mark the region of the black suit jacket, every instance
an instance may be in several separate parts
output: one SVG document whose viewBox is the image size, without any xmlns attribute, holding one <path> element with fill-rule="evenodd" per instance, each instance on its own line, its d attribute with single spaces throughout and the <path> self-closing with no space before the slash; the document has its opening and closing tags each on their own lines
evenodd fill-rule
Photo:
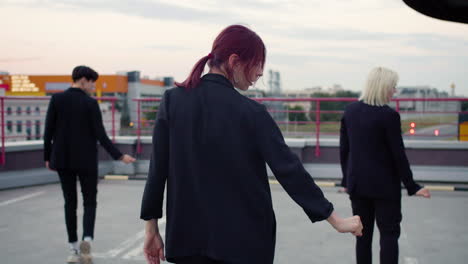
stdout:
<svg viewBox="0 0 468 264">
<path fill-rule="evenodd" d="M 79 88 L 70 88 L 64 92 L 56 94 L 51 97 L 47 113 L 44 137 L 44 161 L 50 161 L 50 167 L 57 169 L 92 169 L 98 167 L 97 140 L 103 146 L 114 159 L 119 159 L 122 155 L 120 151 L 114 146 L 108 137 L 103 126 L 101 112 L 97 101 L 89 96 Z"/>
<path fill-rule="evenodd" d="M 414 195 L 421 187 L 413 179 L 412 172 L 405 151 L 401 130 L 400 114 L 388 106 L 372 106 L 360 101 L 347 105 L 341 122 L 340 149 L 341 166 L 343 175 L 342 185 L 347 188 L 349 194 L 373 198 L 401 198 L 401 181 L 407 189 L 409 195 Z"/>
<path fill-rule="evenodd" d="M 305 169 L 297 156 L 291 152 L 275 122 L 264 106 L 238 93 L 229 81 L 221 75 L 207 74 L 202 79 L 201 84 L 190 90 L 183 88 L 174 88 L 166 91 L 158 110 L 153 137 L 153 150 L 148 177 L 143 196 L 141 218 L 146 220 L 160 218 L 163 214 L 163 194 L 167 181 L 166 234 L 166 255 L 169 260 L 179 256 L 193 256 L 202 255 L 232 263 L 272 263 L 275 243 L 275 221 L 266 166 L 268 164 L 279 182 L 296 203 L 301 206 L 312 222 L 327 219 L 333 210 L 333 206 L 324 196 Z"/>
</svg>

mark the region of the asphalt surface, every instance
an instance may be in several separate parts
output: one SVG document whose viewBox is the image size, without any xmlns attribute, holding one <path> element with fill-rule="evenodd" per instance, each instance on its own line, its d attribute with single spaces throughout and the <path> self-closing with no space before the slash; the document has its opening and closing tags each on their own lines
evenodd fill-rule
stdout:
<svg viewBox="0 0 468 264">
<path fill-rule="evenodd" d="M 43 263 L 52 264 L 65 262 L 68 247 L 64 219 L 62 194 L 59 184 L 48 185 L 0 191 L 0 264 Z M 468 217 L 468 192 L 434 192 L 431 200 L 404 196 L 403 201 L 403 211 L 402 234 L 400 240 L 400 263 L 410 264 L 421 263 L 433 264 L 468 263 L 468 226 L 465 221 Z M 145 263 L 142 253 L 144 222 L 138 219 L 144 181 L 118 181 L 102 180 L 99 185 L 97 218 L 93 251 L 96 264 L 125 263 Z M 312 224 L 300 208 L 288 196 L 279 184 L 272 183 L 271 186 L 278 225 L 275 263 L 307 264 L 312 263 L 354 263 L 354 239 L 350 234 L 338 234 L 326 221 Z M 338 188 L 324 187 L 323 191 L 330 201 L 334 203 L 336 211 L 343 216 L 351 216 L 350 203 L 346 195 L 338 192 Z M 378 263 L 378 231 L 374 235 L 374 263 Z M 81 236 L 81 226 L 82 206 L 79 199 L 79 236 Z M 164 231 L 164 224 L 159 228 Z"/>
</svg>

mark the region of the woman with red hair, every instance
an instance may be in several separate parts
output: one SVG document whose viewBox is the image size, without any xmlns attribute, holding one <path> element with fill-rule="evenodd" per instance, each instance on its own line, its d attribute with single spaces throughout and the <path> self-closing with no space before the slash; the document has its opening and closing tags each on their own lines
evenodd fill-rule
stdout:
<svg viewBox="0 0 468 264">
<path fill-rule="evenodd" d="M 241 263 L 272 264 L 274 259 L 276 225 L 266 167 L 267 163 L 278 180 L 294 201 L 301 206 L 312 222 L 326 220 L 338 231 L 360 235 L 362 226 L 358 216 L 342 219 L 333 212 L 333 205 L 329 202 L 304 168 L 300 160 L 287 146 L 278 127 L 264 106 L 242 95 L 234 89 L 246 90 L 262 76 L 266 55 L 266 49 L 262 40 L 255 32 L 241 25 L 232 25 L 223 30 L 215 40 L 210 53 L 197 62 L 188 78 L 174 88 L 166 91 L 159 107 L 154 129 L 152 155 L 148 177 L 143 196 L 141 218 L 147 221 L 144 253 L 149 263 L 159 263 L 167 257 L 168 262 L 181 263 Z M 157 220 L 162 217 L 164 190 L 167 185 L 165 248 L 160 235 Z M 210 67 L 209 73 L 201 77 L 206 64 Z"/>
</svg>

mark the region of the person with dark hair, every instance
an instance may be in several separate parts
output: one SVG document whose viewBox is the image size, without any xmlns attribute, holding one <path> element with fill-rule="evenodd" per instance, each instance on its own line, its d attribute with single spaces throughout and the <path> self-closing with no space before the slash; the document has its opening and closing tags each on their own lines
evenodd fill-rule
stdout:
<svg viewBox="0 0 468 264">
<path fill-rule="evenodd" d="M 428 189 L 422 187 L 414 181 L 406 154 L 401 132 L 400 114 L 387 105 L 395 92 L 399 74 L 389 69 L 381 67 L 375 67 L 369 74 L 366 85 L 359 101 L 349 104 L 346 108 L 341 122 L 340 143 L 340 157 L 343 176 L 342 183 L 350 197 L 353 213 L 360 216 L 364 227 L 363 236 L 356 238 L 356 259 L 358 264 L 372 264 L 372 241 L 375 221 L 380 232 L 380 264 L 397 264 L 399 259 L 398 239 L 400 235 L 400 223 L 402 219 L 401 206 L 401 181 L 407 189 L 409 195 L 413 195 L 430 198 L 430 193 Z"/>
<path fill-rule="evenodd" d="M 83 78 L 88 81 L 90 81 L 93 83 L 97 81 L 99 77 L 98 73 L 89 67 L 85 66 L 78 66 L 74 68 L 72 74 L 72 79 L 74 83 L 78 82 L 79 81 Z"/>
<path fill-rule="evenodd" d="M 215 40 L 210 53 L 197 62 L 188 78 L 183 83 L 176 83 L 177 87 L 167 90 L 163 96 L 155 122 L 152 154 L 149 173 L 143 195 L 140 218 L 146 221 L 146 236 L 143 250 L 148 263 L 159 263 L 166 258 L 170 262 L 181 264 L 200 263 L 242 263 L 271 264 L 274 260 L 276 225 L 266 167 L 267 163 L 280 183 L 295 202 L 301 206 L 311 221 L 315 222 L 327 219 L 337 231 L 361 235 L 362 226 L 358 216 L 343 219 L 337 216 L 331 204 L 304 168 L 300 160 L 287 146 L 278 127 L 264 106 L 240 94 L 234 87 L 245 91 L 261 77 L 266 57 L 266 49 L 262 40 L 256 33 L 244 26 L 232 25 L 223 30 Z M 164 189 L 167 184 L 167 190 L 165 248 L 159 232 L 158 221 L 162 216 Z M 210 69 L 209 73 L 201 77 L 207 63 Z"/>
<path fill-rule="evenodd" d="M 44 137 L 44 158 L 46 167 L 57 172 L 59 176 L 65 202 L 65 216 L 70 252 L 67 262 L 72 263 L 80 261 L 87 264 L 92 262 L 90 253 L 91 249 L 91 242 L 94 237 L 94 230 L 97 200 L 98 169 L 97 142 L 116 160 L 120 160 L 126 164 L 134 162 L 134 158 L 127 154 L 123 155 L 112 143 L 108 137 L 103 126 L 101 112 L 98 102 L 89 96 L 94 88 L 98 75 L 93 69 L 85 66 L 78 66 L 73 71 L 72 77 L 73 81 L 72 87 L 61 93 L 55 94 L 51 97 L 46 117 Z M 77 188 L 76 183 L 78 178 L 80 182 L 83 199 L 84 212 L 83 219 L 83 240 L 78 248 L 77 225 Z"/>
</svg>

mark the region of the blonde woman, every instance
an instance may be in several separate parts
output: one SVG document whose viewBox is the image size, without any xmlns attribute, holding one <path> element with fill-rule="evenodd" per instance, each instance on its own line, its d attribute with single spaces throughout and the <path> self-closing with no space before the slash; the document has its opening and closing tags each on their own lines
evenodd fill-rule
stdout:
<svg viewBox="0 0 468 264">
<path fill-rule="evenodd" d="M 398 240 L 400 233 L 400 223 L 402 219 L 401 208 L 401 181 L 406 188 L 409 195 L 414 195 L 430 198 L 430 192 L 415 182 L 406 155 L 401 133 L 400 114 L 387 105 L 396 91 L 398 76 L 394 71 L 382 67 L 378 67 L 371 70 L 361 97 L 358 101 L 347 106 L 341 122 L 340 149 L 340 155 L 343 177 L 342 184 L 350 196 L 353 214 L 360 216 L 364 227 L 363 236 L 357 237 L 356 248 L 357 264 L 372 263 L 372 241 L 374 222 L 375 220 L 380 232 L 380 264 L 398 263 Z"/>
</svg>

